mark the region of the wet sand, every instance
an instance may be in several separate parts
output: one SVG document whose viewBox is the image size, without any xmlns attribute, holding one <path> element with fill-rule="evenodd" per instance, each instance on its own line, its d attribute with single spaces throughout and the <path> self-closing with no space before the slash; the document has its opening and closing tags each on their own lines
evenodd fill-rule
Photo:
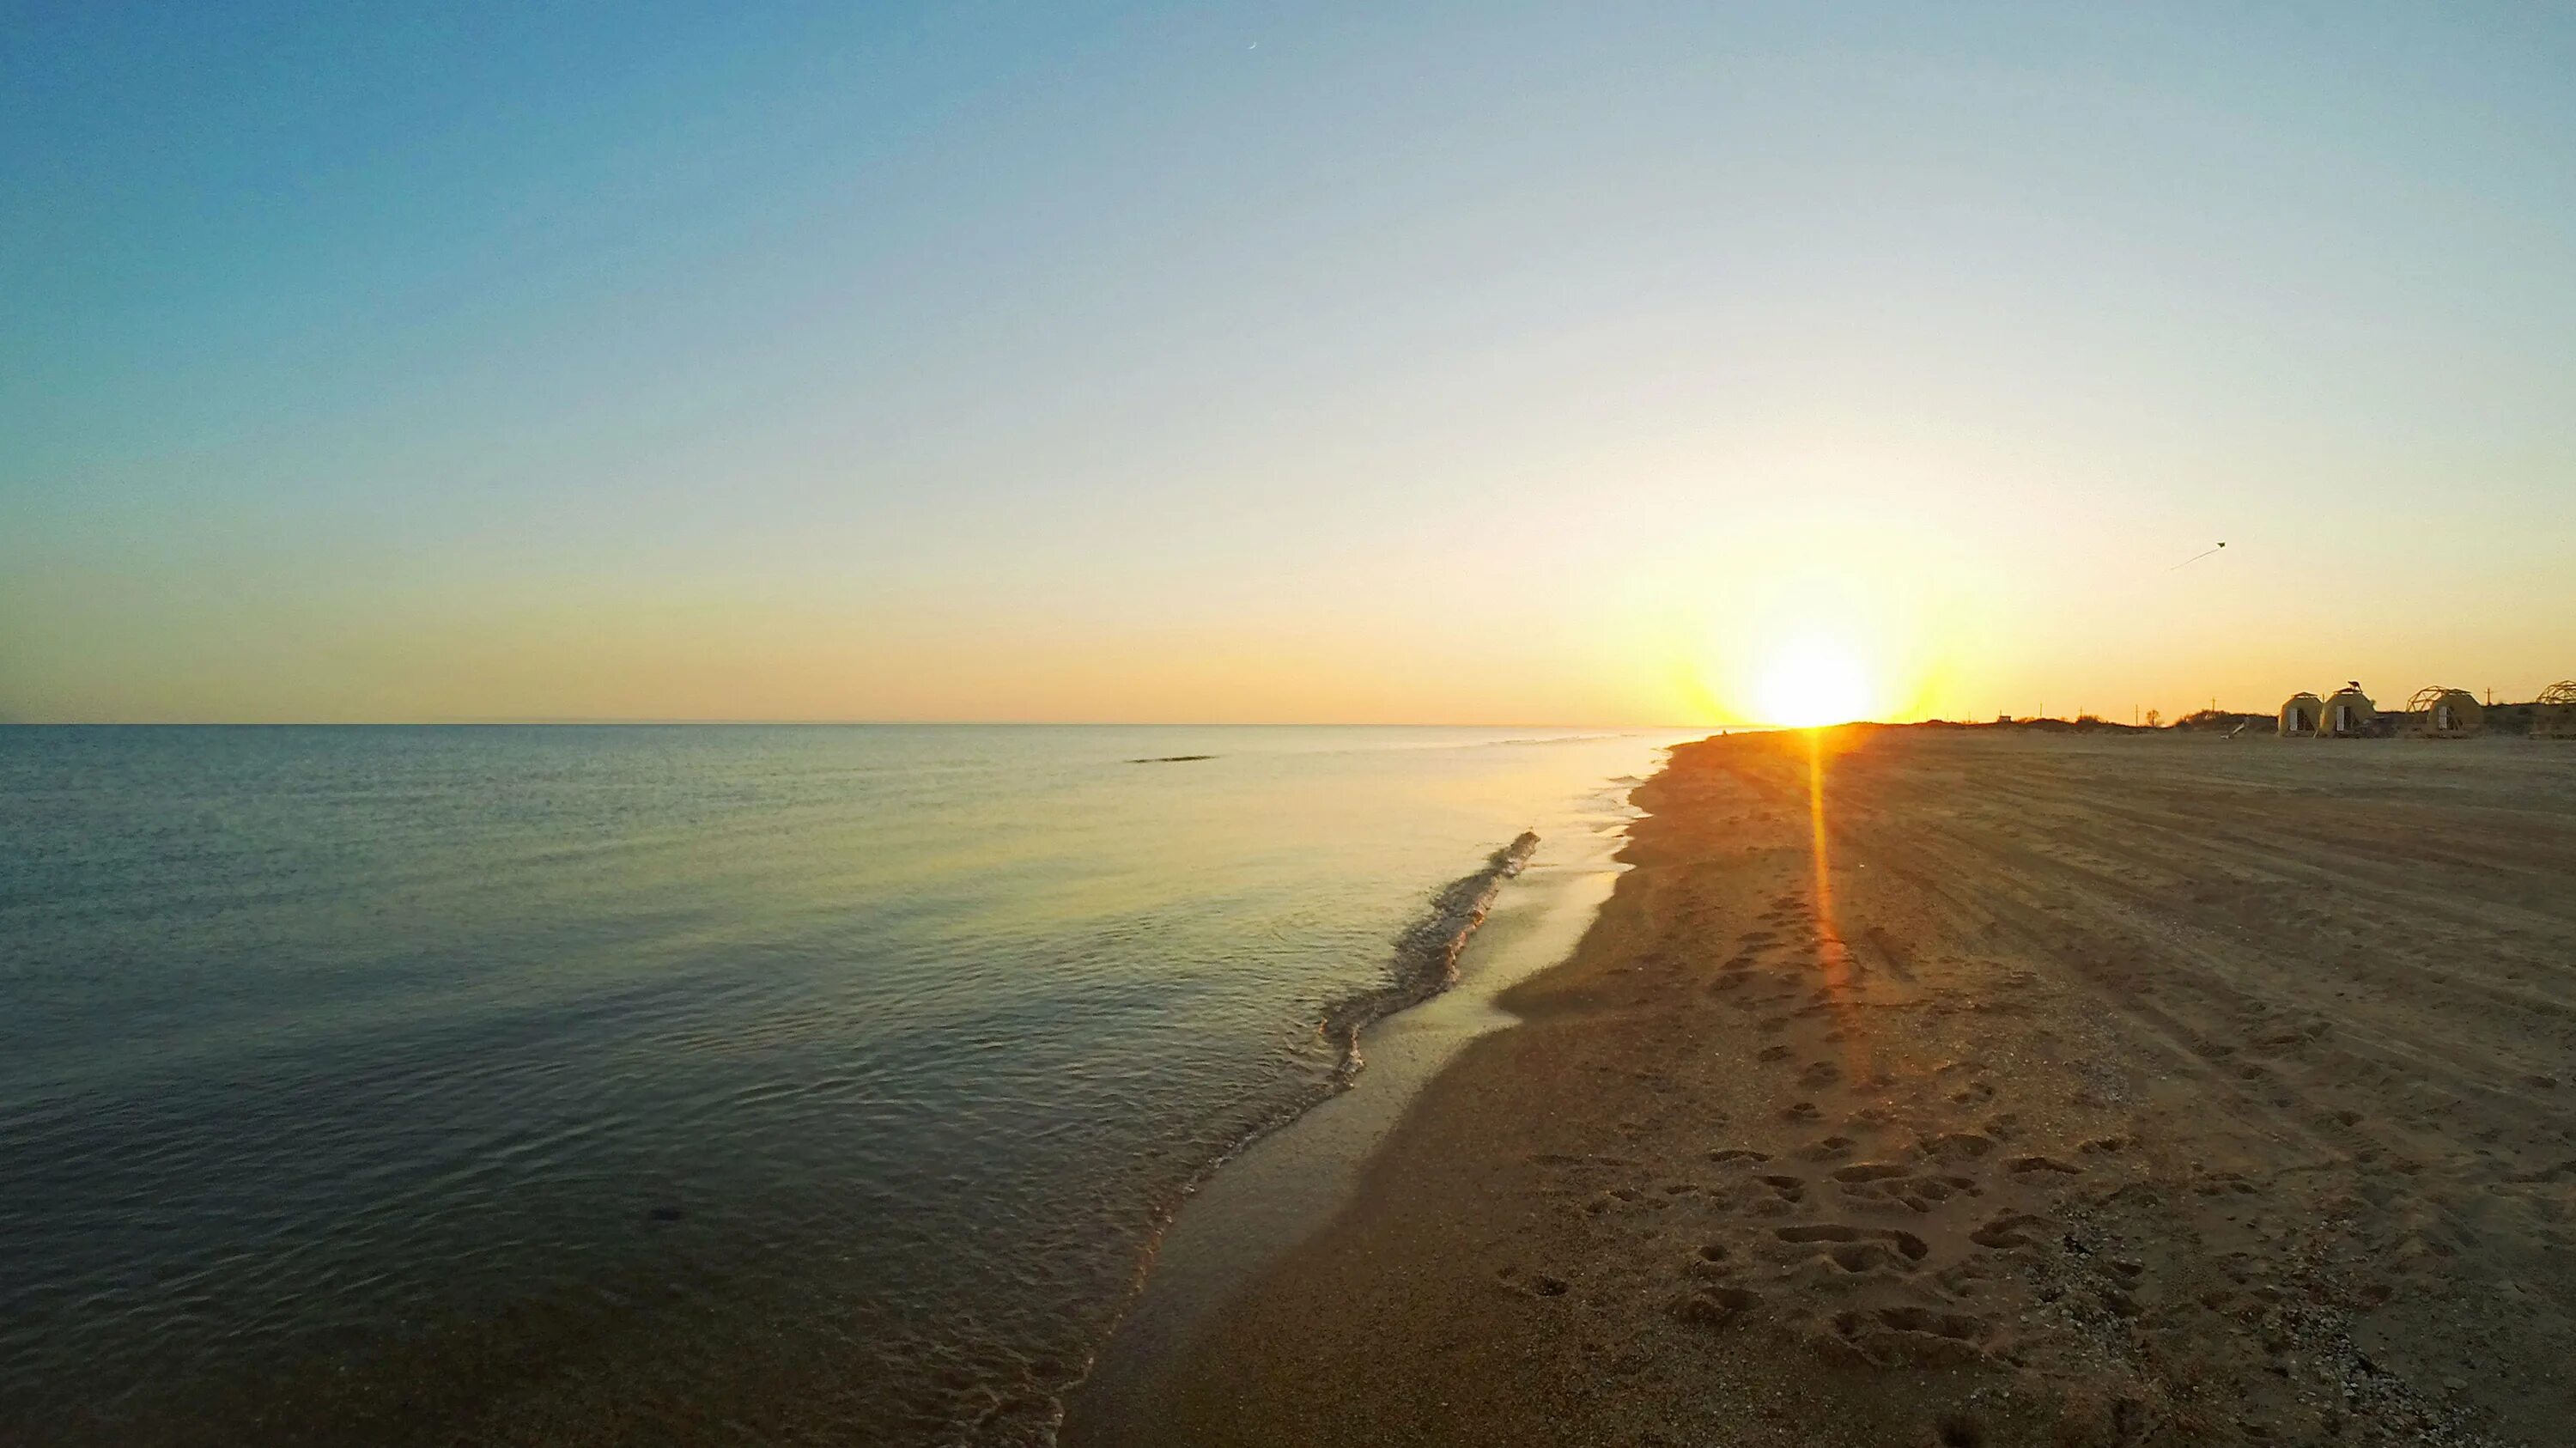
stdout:
<svg viewBox="0 0 2576 1448">
<path fill-rule="evenodd" d="M 1069 1401 L 1094 1441 L 1118 1442 L 1158 1410 L 1155 1391 L 1161 1368 L 1288 1245 L 1315 1233 L 1350 1199 L 1370 1158 L 1426 1084 L 1471 1041 L 1516 1023 L 1495 1001 L 1509 988 L 1570 957 L 1624 869 L 1615 860 L 1625 841 L 1625 818 L 1583 832 L 1563 831 L 1543 842 L 1524 873 L 1501 886 L 1489 915 L 1466 942 L 1453 988 L 1366 1026 L 1358 1041 L 1364 1067 L 1351 1078 L 1350 1088 L 1248 1146 L 1199 1187 L 1157 1244 L 1147 1278 Z"/>
<path fill-rule="evenodd" d="M 2299 742 L 1906 729 L 1724 739 L 1687 747 L 1646 787 L 1617 889 L 1572 959 L 1502 997 L 1525 1024 L 1475 1041 L 1412 1103 L 1332 1223 L 1288 1251 L 1170 1357 L 1140 1410 L 1107 1427 L 1075 1411 L 1066 1444 L 1728 1444 L 2565 1443 L 2576 1412 L 2576 747 L 2515 740 Z"/>
</svg>

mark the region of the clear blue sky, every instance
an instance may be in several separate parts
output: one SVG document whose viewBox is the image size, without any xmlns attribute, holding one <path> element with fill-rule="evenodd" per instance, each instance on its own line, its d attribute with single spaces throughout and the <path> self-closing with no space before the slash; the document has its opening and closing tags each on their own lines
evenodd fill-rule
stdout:
<svg viewBox="0 0 2576 1448">
<path fill-rule="evenodd" d="M 438 12 L 245 4 L 9 6 L 0 57 L 0 718 L 932 717 L 1629 721 L 1741 717 L 1766 651 L 1793 634 L 1865 659 L 1885 713 L 2251 704 L 2358 675 L 2387 696 L 2436 680 L 2520 695 L 2576 669 L 2565 587 L 2576 561 L 2576 11 L 2497 7 L 1658 6 L 452 6 Z M 2164 571 L 2220 537 L 2223 557 Z"/>
</svg>

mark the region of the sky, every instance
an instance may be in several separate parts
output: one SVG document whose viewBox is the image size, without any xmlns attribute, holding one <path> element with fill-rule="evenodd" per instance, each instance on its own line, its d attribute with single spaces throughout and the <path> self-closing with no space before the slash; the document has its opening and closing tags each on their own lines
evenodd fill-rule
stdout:
<svg viewBox="0 0 2576 1448">
<path fill-rule="evenodd" d="M 2433 682 L 2523 699 L 2576 664 L 2576 11 L 2542 6 L 895 4 L 0 4 L 0 720 L 880 719 L 1672 724 L 1760 721 L 1821 669 L 1875 718 L 2251 708 L 2357 677 L 2387 702 Z"/>
</svg>

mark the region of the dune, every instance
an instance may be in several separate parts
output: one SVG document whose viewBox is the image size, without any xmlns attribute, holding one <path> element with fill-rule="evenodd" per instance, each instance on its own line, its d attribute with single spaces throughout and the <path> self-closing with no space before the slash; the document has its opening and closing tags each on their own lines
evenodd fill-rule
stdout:
<svg viewBox="0 0 2576 1448">
<path fill-rule="evenodd" d="M 1641 790 L 1627 873 L 1573 958 L 1504 997 L 1523 1024 L 1474 1043 L 1411 1104 L 1336 1220 L 1283 1254 L 1169 1365 L 1144 1410 L 1111 1427 L 1073 1417 L 1067 1443 L 2017 1445 L 2566 1442 L 2576 1403 L 2576 752 L 2540 741 L 2302 741 L 1859 728 L 1691 744 Z"/>
</svg>

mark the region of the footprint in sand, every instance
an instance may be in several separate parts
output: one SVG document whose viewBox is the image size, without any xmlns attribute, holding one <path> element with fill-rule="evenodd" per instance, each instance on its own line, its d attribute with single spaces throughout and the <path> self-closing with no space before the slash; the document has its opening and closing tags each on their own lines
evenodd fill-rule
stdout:
<svg viewBox="0 0 2576 1448">
<path fill-rule="evenodd" d="M 1866 1275 L 1900 1270 L 1899 1261 L 1891 1248 L 1881 1243 L 1854 1243 L 1832 1247 L 1825 1258 L 1843 1271 L 1855 1275 Z"/>
<path fill-rule="evenodd" d="M 1854 1310 L 1837 1313 L 1832 1320 L 1833 1331 L 1846 1348 L 1885 1368 L 1902 1365 L 1935 1366 L 1951 1363 L 1984 1361 L 1987 1355 L 1981 1344 L 1994 1332 L 1993 1324 L 1983 1318 L 1916 1307 L 1898 1307 L 1864 1311 Z M 1982 1437 L 1973 1436 L 1962 1439 L 1940 1438 L 1935 1441 L 1977 1443 Z"/>
<path fill-rule="evenodd" d="M 1698 1248 L 1684 1266 L 1685 1273 L 1697 1277 L 1719 1276 L 1731 1272 L 1734 1268 L 1731 1251 L 1725 1244 L 1712 1241 Z"/>
<path fill-rule="evenodd" d="M 1981 1158 L 1993 1152 L 1998 1144 L 1990 1137 L 1975 1133 L 1945 1133 L 1928 1139 L 1922 1143 L 1923 1153 L 1937 1160 L 1968 1159 Z"/>
<path fill-rule="evenodd" d="M 1990 1324 L 1980 1317 L 1909 1306 L 1879 1309 L 1874 1315 L 1880 1325 L 1894 1331 L 1923 1333 L 1959 1341 L 1973 1341 L 1983 1337 L 1991 1330 Z"/>
<path fill-rule="evenodd" d="M 1533 1273 L 1525 1278 L 1517 1267 L 1507 1265 L 1497 1270 L 1497 1279 L 1506 1289 L 1539 1297 L 1564 1296 L 1571 1289 L 1567 1279 L 1544 1273 Z"/>
<path fill-rule="evenodd" d="M 1766 1175 L 1759 1178 L 1762 1183 L 1772 1188 L 1784 1202 L 1794 1203 L 1803 1201 L 1806 1193 L 1806 1182 L 1799 1177 L 1788 1175 Z"/>
<path fill-rule="evenodd" d="M 1684 1322 L 1711 1328 L 1728 1328 L 1761 1305 L 1760 1296 L 1748 1290 L 1732 1286 L 1706 1286 L 1673 1300 L 1670 1309 L 1673 1315 Z"/>
<path fill-rule="evenodd" d="M 1876 1311 L 1840 1311 L 1834 1316 L 1832 1341 L 1845 1351 L 1883 1368 L 1952 1366 L 1956 1363 L 1982 1363 L 1990 1358 L 1983 1343 L 1994 1334 L 1994 1325 L 1984 1319 L 1914 1306 L 1890 1306 Z M 1945 1448 L 1984 1443 L 1984 1432 L 1960 1426 L 1960 1435 L 1941 1433 L 1931 1440 Z"/>
<path fill-rule="evenodd" d="M 2008 1164 L 2009 1170 L 2017 1174 L 2044 1172 L 2067 1174 L 2080 1174 L 2082 1168 L 2044 1155 L 2027 1155 L 2012 1159 Z"/>
<path fill-rule="evenodd" d="M 1898 1229 L 1858 1227 L 1837 1223 L 1809 1223 L 1775 1228 L 1775 1236 L 1783 1242 L 1795 1245 L 1823 1243 L 1839 1247 L 1885 1243 L 1907 1262 L 1918 1262 L 1928 1255 L 1929 1246 L 1921 1237 Z"/>
<path fill-rule="evenodd" d="M 1846 1183 L 1864 1183 L 1911 1176 L 1911 1169 L 1901 1164 L 1889 1162 L 1859 1162 L 1837 1169 L 1832 1174 L 1835 1180 Z"/>
<path fill-rule="evenodd" d="M 1953 1194 L 1982 1196 L 1982 1189 L 1972 1178 L 1954 1175 L 1930 1175 L 1909 1179 L 1907 1190 L 1932 1202 L 1946 1201 Z"/>
<path fill-rule="evenodd" d="M 2003 1213 L 1970 1234 L 1970 1240 L 1977 1246 L 1991 1250 L 2008 1250 L 2031 1245 L 2032 1239 L 2026 1229 L 2045 1225 L 2044 1218 L 2020 1213 Z"/>
</svg>

